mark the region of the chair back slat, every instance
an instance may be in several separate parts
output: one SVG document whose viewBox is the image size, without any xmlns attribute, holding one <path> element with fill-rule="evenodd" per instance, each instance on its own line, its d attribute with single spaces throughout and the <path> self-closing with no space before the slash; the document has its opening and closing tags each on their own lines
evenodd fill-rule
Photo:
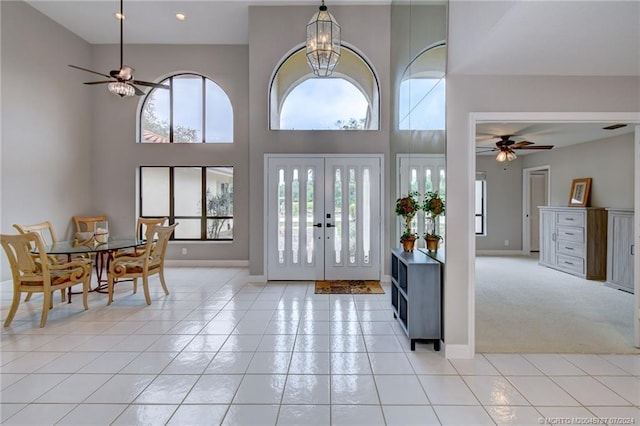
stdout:
<svg viewBox="0 0 640 426">
<path fill-rule="evenodd" d="M 52 244 L 57 242 L 56 235 L 53 227 L 50 221 L 45 221 L 40 223 L 31 225 L 14 224 L 13 227 L 17 229 L 19 233 L 23 234 L 30 233 L 37 233 L 41 237 L 43 244 Z"/>
<path fill-rule="evenodd" d="M 136 226 L 137 238 L 146 238 L 146 232 L 149 227 L 158 225 L 159 226 L 164 226 L 168 221 L 168 217 L 156 218 L 148 218 L 138 217 Z M 152 235 L 152 239 L 156 239 L 156 235 Z"/>
<path fill-rule="evenodd" d="M 154 264 L 161 263 L 163 260 L 167 245 L 170 237 L 178 223 L 166 226 L 158 226 L 158 225 L 149 227 L 147 231 L 148 245 L 150 240 L 154 242 L 148 246 L 147 256 L 149 259 L 149 263 Z M 156 235 L 155 241 L 153 241 L 153 236 Z"/>
<path fill-rule="evenodd" d="M 95 232 L 95 226 L 97 222 L 107 221 L 107 215 L 100 215 L 98 216 L 93 216 L 89 217 L 81 216 L 73 216 L 73 220 L 76 228 L 76 233 L 81 232 Z"/>
</svg>

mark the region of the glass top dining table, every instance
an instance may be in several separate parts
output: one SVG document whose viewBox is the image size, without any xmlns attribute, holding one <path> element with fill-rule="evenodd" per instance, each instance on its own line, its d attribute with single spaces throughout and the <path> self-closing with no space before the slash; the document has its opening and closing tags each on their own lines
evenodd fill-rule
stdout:
<svg viewBox="0 0 640 426">
<path fill-rule="evenodd" d="M 88 242 L 79 242 L 78 240 L 62 241 L 45 246 L 45 250 L 48 254 L 57 255 L 75 255 L 104 252 L 112 252 L 117 250 L 142 246 L 146 243 L 146 240 L 128 236 L 109 236 L 107 243 L 98 243 L 92 240 Z"/>
<path fill-rule="evenodd" d="M 146 245 L 146 239 L 141 239 L 129 236 L 110 236 L 106 243 L 99 243 L 94 240 L 85 241 L 81 242 L 77 240 L 62 241 L 51 244 L 45 246 L 46 253 L 50 255 L 67 255 L 69 262 L 74 255 L 86 255 L 95 254 L 94 263 L 97 280 L 97 286 L 91 290 L 102 293 L 107 291 L 107 280 L 103 278 L 103 269 L 108 270 L 114 251 L 137 247 Z M 71 288 L 69 288 L 69 303 L 71 303 Z"/>
</svg>

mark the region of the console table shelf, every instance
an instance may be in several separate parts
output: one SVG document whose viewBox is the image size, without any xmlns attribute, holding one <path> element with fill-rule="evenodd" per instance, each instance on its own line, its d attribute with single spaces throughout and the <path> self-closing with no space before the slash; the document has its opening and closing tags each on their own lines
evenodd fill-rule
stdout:
<svg viewBox="0 0 640 426">
<path fill-rule="evenodd" d="M 434 341 L 434 350 L 439 351 L 442 334 L 442 282 L 441 263 L 430 256 L 418 250 L 411 252 L 405 252 L 399 248 L 393 248 L 391 259 L 391 301 L 395 318 L 399 319 L 401 326 L 411 341 L 411 350 L 415 350 L 415 341 Z"/>
</svg>

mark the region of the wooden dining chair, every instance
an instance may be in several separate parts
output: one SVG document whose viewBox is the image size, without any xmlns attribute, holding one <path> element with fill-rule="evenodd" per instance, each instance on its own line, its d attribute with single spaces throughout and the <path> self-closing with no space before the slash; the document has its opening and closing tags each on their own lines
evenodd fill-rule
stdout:
<svg viewBox="0 0 640 426">
<path fill-rule="evenodd" d="M 47 255 L 42 239 L 37 233 L 28 232 L 24 234 L 6 235 L 0 235 L 0 241 L 8 258 L 12 273 L 13 283 L 13 300 L 4 324 L 5 328 L 10 325 L 17 311 L 22 293 L 43 293 L 43 301 L 40 327 L 44 327 L 47 319 L 49 309 L 53 308 L 52 293 L 57 290 L 64 290 L 78 284 L 82 284 L 83 303 L 85 310 L 88 309 L 87 297 L 90 286 L 90 281 L 92 268 L 91 261 L 86 259 L 77 259 L 70 262 L 60 263 L 52 263 Z M 37 251 L 37 256 L 32 251 L 34 246 Z"/>
<path fill-rule="evenodd" d="M 107 215 L 98 215 L 96 216 L 72 216 L 75 226 L 76 238 L 80 241 L 86 240 L 88 235 L 91 234 L 90 239 L 93 238 L 96 231 L 96 223 L 99 222 L 107 221 Z M 97 259 L 95 254 L 92 253 L 87 256 L 95 262 L 96 269 L 100 269 L 102 264 L 107 262 L 105 257 Z M 98 286 L 100 286 L 101 282 L 98 282 Z"/>
<path fill-rule="evenodd" d="M 135 237 L 142 239 L 146 238 L 146 232 L 149 227 L 156 226 L 164 226 L 168 221 L 168 217 L 154 218 L 148 218 L 138 217 L 136 224 L 136 230 Z M 143 246 L 134 248 L 118 250 L 113 256 L 117 257 L 128 255 L 140 255 L 144 253 L 146 247 Z M 154 239 L 157 237 L 155 235 L 151 237 Z"/>
<path fill-rule="evenodd" d="M 116 280 L 119 282 L 123 279 L 132 279 L 134 292 L 136 294 L 137 286 L 137 279 L 142 278 L 143 287 L 146 303 L 150 305 L 151 301 L 148 284 L 148 280 L 151 275 L 158 274 L 165 294 L 169 294 L 164 275 L 164 260 L 167 245 L 170 237 L 178 223 L 167 226 L 149 226 L 146 231 L 146 243 L 144 247 L 144 252 L 140 255 L 127 255 L 115 257 L 110 263 L 107 275 L 108 283 L 108 306 L 113 302 L 113 293 Z"/>
<path fill-rule="evenodd" d="M 154 218 L 150 218 L 138 217 L 136 225 L 136 236 L 139 238 L 145 238 L 148 227 L 155 226 L 165 226 L 168 221 L 168 217 Z"/>
<path fill-rule="evenodd" d="M 107 215 L 100 215 L 98 216 L 73 216 L 73 220 L 75 225 L 75 229 L 76 233 L 87 232 L 95 232 L 95 223 L 102 221 L 107 221 Z"/>
<path fill-rule="evenodd" d="M 53 244 L 57 242 L 56 234 L 50 221 L 45 221 L 40 223 L 29 225 L 13 224 L 13 227 L 17 229 L 20 234 L 33 233 L 38 234 L 44 245 Z M 49 258 L 52 263 L 64 263 L 68 260 L 66 256 L 62 256 L 50 255 Z M 64 289 L 61 292 L 61 301 L 66 301 L 66 297 Z M 29 292 L 25 297 L 25 302 L 30 300 L 32 293 Z M 32 247 L 34 250 L 36 247 Z"/>
</svg>

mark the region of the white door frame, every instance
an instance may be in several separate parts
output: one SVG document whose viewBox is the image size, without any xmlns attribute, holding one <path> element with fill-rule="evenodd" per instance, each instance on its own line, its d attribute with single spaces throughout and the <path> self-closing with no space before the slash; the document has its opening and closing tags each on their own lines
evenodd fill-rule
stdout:
<svg viewBox="0 0 640 426">
<path fill-rule="evenodd" d="M 268 197 L 268 181 L 269 175 L 268 164 L 270 158 L 284 158 L 288 157 L 293 158 L 309 157 L 336 158 L 375 158 L 379 160 L 380 168 L 379 172 L 380 204 L 379 223 L 377 228 L 380 236 L 379 243 L 379 276 L 382 280 L 384 269 L 384 264 L 386 257 L 383 248 L 387 246 L 387 241 L 388 235 L 384 234 L 385 212 L 385 208 L 383 208 L 385 202 L 384 185 L 384 154 L 325 154 L 321 153 L 311 154 L 306 153 L 296 154 L 286 154 L 268 153 L 264 154 L 263 173 L 263 192 L 264 196 L 263 201 L 263 254 L 264 276 L 268 277 Z"/>
<path fill-rule="evenodd" d="M 503 112 L 471 112 L 469 116 L 467 135 L 468 168 L 471 179 L 468 183 L 468 188 L 474 188 L 476 167 L 475 161 L 476 141 L 476 127 L 478 123 L 491 122 L 562 122 L 584 123 L 599 122 L 620 122 L 635 125 L 635 167 L 634 182 L 635 234 L 634 238 L 636 246 L 640 247 L 640 192 L 640 114 L 631 112 Z M 472 357 L 475 353 L 475 262 L 476 252 L 475 235 L 470 233 L 467 237 L 468 251 L 467 255 L 469 260 L 467 283 L 468 318 L 467 325 L 468 348 L 458 348 L 455 355 L 465 355 L 461 357 Z M 640 348 L 640 256 L 635 256 L 634 263 L 635 274 L 634 279 L 635 294 L 634 299 L 634 345 Z M 475 201 L 475 192 L 469 189 L 467 193 L 467 205 L 473 206 Z M 468 221 L 469 229 L 473 229 L 473 217 L 469 214 Z M 456 267 L 445 263 L 445 270 L 449 267 Z"/>
<path fill-rule="evenodd" d="M 522 214 L 522 250 L 524 255 L 530 255 L 531 251 L 530 230 L 530 224 L 529 222 L 532 209 L 538 207 L 530 205 L 531 186 L 530 177 L 534 171 L 547 171 L 547 181 L 546 196 L 547 200 L 546 204 L 548 205 L 550 198 L 550 193 L 551 187 L 550 182 L 551 170 L 550 165 L 543 165 L 523 169 L 523 180 L 522 201 L 523 205 Z"/>
</svg>

